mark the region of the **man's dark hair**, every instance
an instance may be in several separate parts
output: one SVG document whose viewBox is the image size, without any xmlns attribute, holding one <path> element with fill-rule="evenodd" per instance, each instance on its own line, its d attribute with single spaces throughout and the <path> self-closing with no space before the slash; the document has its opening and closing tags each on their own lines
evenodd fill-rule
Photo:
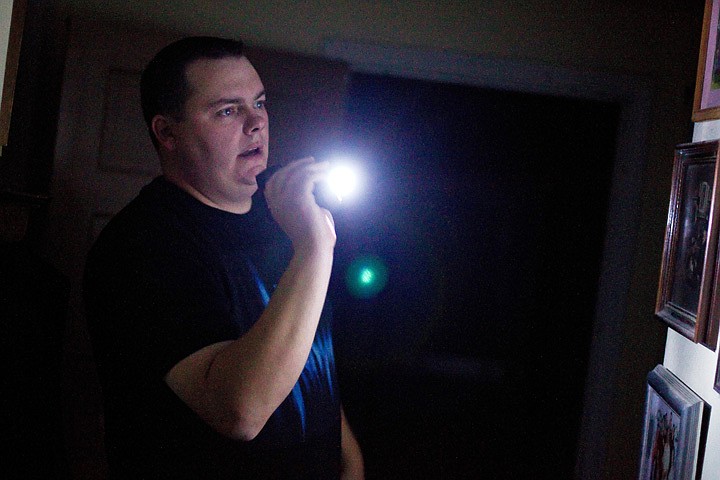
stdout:
<svg viewBox="0 0 720 480">
<path fill-rule="evenodd" d="M 151 123 L 153 118 L 158 114 L 171 116 L 179 120 L 183 119 L 185 103 L 191 92 L 186 76 L 186 67 L 191 63 L 200 59 L 220 59 L 228 57 L 244 57 L 243 43 L 239 40 L 202 36 L 184 38 L 168 45 L 158 52 L 143 71 L 141 79 L 141 104 L 144 118 L 150 133 L 151 138 L 156 149 L 158 148 L 158 143 L 152 131 Z"/>
</svg>

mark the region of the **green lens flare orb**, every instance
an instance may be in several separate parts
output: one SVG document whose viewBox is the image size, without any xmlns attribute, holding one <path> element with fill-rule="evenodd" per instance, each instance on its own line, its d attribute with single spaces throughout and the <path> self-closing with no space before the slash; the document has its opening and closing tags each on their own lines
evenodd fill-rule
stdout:
<svg viewBox="0 0 720 480">
<path fill-rule="evenodd" d="M 346 276 L 346 283 L 350 294 L 357 298 L 364 299 L 368 299 L 373 297 L 380 293 L 386 286 L 388 278 L 388 270 L 382 259 L 374 255 L 365 255 L 355 259 L 348 268 Z"/>
</svg>

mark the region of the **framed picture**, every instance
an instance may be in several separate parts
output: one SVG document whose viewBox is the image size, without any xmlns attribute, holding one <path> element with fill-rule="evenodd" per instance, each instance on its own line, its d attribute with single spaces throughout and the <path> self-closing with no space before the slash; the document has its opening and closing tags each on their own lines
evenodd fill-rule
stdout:
<svg viewBox="0 0 720 480">
<path fill-rule="evenodd" d="M 713 292 L 717 284 L 717 237 L 719 209 L 718 204 L 718 141 L 678 145 L 675 150 L 671 193 L 655 314 L 672 328 L 695 342 L 702 343 L 714 350 L 717 337 L 717 315 L 711 315 Z"/>
<path fill-rule="evenodd" d="M 661 364 L 648 374 L 639 480 L 672 479 L 695 479 L 702 463 L 703 425 L 705 410 L 705 402 Z"/>
<path fill-rule="evenodd" d="M 692 118 L 694 122 L 720 118 L 720 45 L 718 45 L 718 21 L 720 6 L 720 0 L 706 0 L 699 58 Z"/>
</svg>

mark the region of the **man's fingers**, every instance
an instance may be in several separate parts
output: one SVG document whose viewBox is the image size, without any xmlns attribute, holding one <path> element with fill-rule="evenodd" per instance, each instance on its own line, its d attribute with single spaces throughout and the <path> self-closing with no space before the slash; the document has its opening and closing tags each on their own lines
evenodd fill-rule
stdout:
<svg viewBox="0 0 720 480">
<path fill-rule="evenodd" d="M 314 189 L 314 185 L 326 178 L 329 167 L 329 162 L 315 162 L 312 157 L 306 157 L 292 162 L 281 168 L 273 175 L 268 183 L 268 187 L 273 191 L 279 190 L 284 191 L 288 189 L 297 189 L 304 193 L 310 193 Z"/>
</svg>

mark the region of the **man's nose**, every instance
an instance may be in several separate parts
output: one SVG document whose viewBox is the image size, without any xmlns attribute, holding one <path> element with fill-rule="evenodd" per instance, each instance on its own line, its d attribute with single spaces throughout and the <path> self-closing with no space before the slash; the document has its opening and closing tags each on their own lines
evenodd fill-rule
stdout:
<svg viewBox="0 0 720 480">
<path fill-rule="evenodd" d="M 267 119 L 262 113 L 254 111 L 249 111 L 247 115 L 246 119 L 243 125 L 243 132 L 248 135 L 261 130 L 265 128 L 267 123 Z"/>
</svg>

